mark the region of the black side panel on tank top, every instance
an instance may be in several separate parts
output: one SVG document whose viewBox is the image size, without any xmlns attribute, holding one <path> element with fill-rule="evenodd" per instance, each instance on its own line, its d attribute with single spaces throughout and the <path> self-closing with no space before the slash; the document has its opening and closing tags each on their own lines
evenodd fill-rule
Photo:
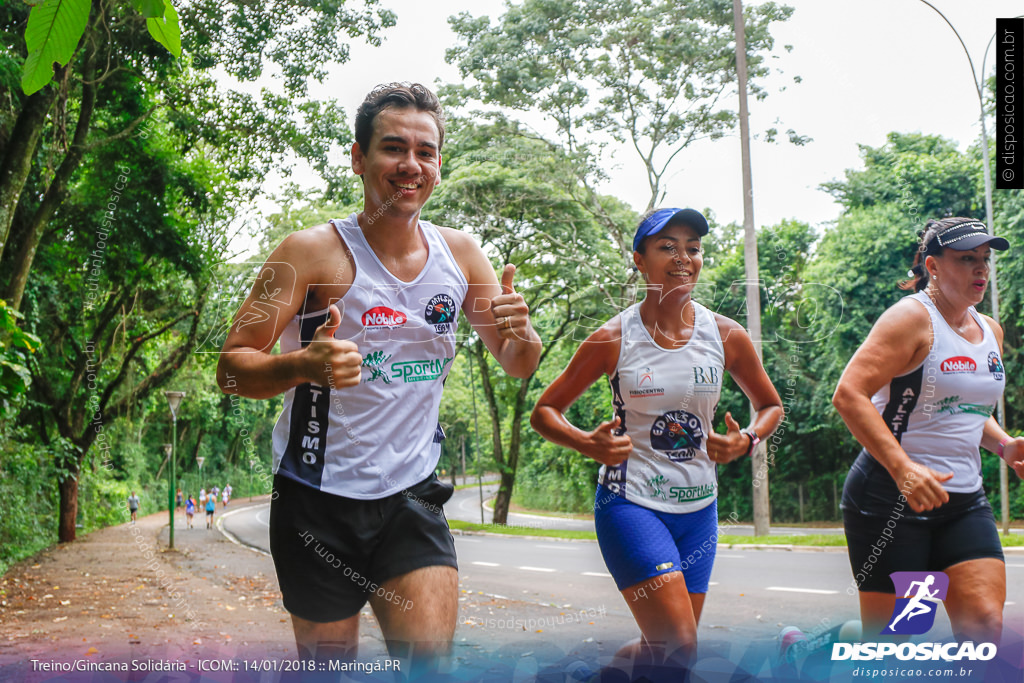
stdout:
<svg viewBox="0 0 1024 683">
<path fill-rule="evenodd" d="M 923 365 L 913 372 L 903 376 L 894 378 L 890 384 L 889 399 L 882 414 L 884 421 L 898 442 L 900 442 L 907 428 L 910 416 L 920 398 L 924 371 Z"/>
<path fill-rule="evenodd" d="M 330 388 L 307 383 L 296 387 L 292 404 L 288 442 L 279 467 L 279 472 L 290 478 L 300 481 L 317 489 L 321 487 L 329 425 Z M 302 347 L 308 346 L 317 328 L 326 322 L 329 312 L 304 319 L 300 322 L 299 340 Z"/>
</svg>

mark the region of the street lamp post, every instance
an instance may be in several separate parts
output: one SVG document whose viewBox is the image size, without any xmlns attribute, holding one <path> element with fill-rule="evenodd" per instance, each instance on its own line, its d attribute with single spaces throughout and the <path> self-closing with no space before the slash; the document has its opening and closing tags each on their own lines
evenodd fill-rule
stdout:
<svg viewBox="0 0 1024 683">
<path fill-rule="evenodd" d="M 200 479 L 199 483 L 201 488 L 203 488 L 202 476 L 201 471 L 202 473 L 202 467 L 205 460 L 205 456 L 196 456 L 196 461 L 198 466 L 199 474 L 199 479 Z"/>
<path fill-rule="evenodd" d="M 175 503 L 174 499 L 175 487 L 175 478 L 173 458 L 173 443 L 166 443 L 162 446 L 169 465 L 168 469 L 169 475 L 169 502 L 168 506 L 169 512 L 169 530 L 170 528 L 169 545 L 170 549 L 174 547 L 174 513 Z"/>
<path fill-rule="evenodd" d="M 972 79 L 979 102 L 980 113 L 979 118 L 982 136 L 986 215 L 986 222 L 989 234 L 994 236 L 994 224 L 988 136 L 985 120 L 984 91 L 985 61 L 996 33 L 990 38 L 983 57 L 981 74 L 980 78 L 975 70 L 972 58 L 960 34 L 946 16 L 937 8 L 926 0 L 919 0 L 939 15 L 954 33 L 961 45 L 968 60 L 972 73 Z M 1009 534 L 1008 468 L 1005 462 L 1001 457 L 999 467 L 1002 529 L 1004 535 Z M 991 254 L 990 293 L 993 320 L 1000 323 L 996 254 L 993 250 Z M 997 410 L 997 420 L 1001 426 L 1005 426 L 1005 397 L 1000 395 Z"/>
<path fill-rule="evenodd" d="M 170 461 L 169 510 L 169 548 L 174 549 L 174 518 L 176 475 L 175 465 L 176 457 L 176 430 L 177 410 L 181 401 L 185 397 L 185 392 L 175 391 L 164 391 L 171 412 L 172 420 L 172 444 L 165 445 Z"/>
</svg>

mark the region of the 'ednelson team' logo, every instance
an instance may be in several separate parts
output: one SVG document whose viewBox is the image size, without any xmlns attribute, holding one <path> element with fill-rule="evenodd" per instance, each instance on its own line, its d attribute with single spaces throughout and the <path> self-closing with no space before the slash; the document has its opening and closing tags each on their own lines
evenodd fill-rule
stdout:
<svg viewBox="0 0 1024 683">
<path fill-rule="evenodd" d="M 949 578 L 944 572 L 907 572 L 892 572 L 890 576 L 895 586 L 897 598 L 890 622 L 880 633 L 889 635 L 894 634 L 917 635 L 923 634 L 932 628 L 939 602 L 944 600 L 948 592 Z"/>
<path fill-rule="evenodd" d="M 694 415 L 684 410 L 677 410 L 668 412 L 657 418 L 651 428 L 650 435 L 652 448 L 665 452 L 672 461 L 684 461 L 692 459 L 700 449 L 704 434 L 700 420 Z"/>
<path fill-rule="evenodd" d="M 1004 368 L 1001 362 L 999 355 L 994 351 L 989 353 L 988 358 L 988 369 L 995 380 L 999 381 L 1003 379 Z"/>
<path fill-rule="evenodd" d="M 976 364 L 974 360 L 968 357 L 962 356 L 948 358 L 942 361 L 940 365 L 940 370 L 945 374 L 961 374 L 974 373 L 976 369 Z"/>
<path fill-rule="evenodd" d="M 408 318 L 404 312 L 396 311 L 385 306 L 376 306 L 366 311 L 362 316 L 362 323 L 365 329 L 373 329 L 392 328 L 404 326 Z"/>
<path fill-rule="evenodd" d="M 442 334 L 448 331 L 454 327 L 456 321 L 457 309 L 454 299 L 447 294 L 442 293 L 436 295 L 429 300 L 424 313 L 424 317 L 429 324 L 433 325 L 435 330 L 438 334 Z"/>
</svg>

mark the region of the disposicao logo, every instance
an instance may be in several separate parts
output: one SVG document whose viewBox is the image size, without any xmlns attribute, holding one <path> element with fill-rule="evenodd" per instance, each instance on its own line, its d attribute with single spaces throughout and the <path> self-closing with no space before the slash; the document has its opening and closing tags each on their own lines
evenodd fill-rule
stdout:
<svg viewBox="0 0 1024 683">
<path fill-rule="evenodd" d="M 896 599 L 893 612 L 886 627 L 881 631 L 880 635 L 922 635 L 932 628 L 939 602 L 943 601 L 948 593 L 949 579 L 944 572 L 894 572 L 890 574 L 895 588 Z M 887 642 L 833 643 L 831 660 L 879 660 L 886 656 L 894 656 L 900 660 L 937 660 L 952 661 L 957 660 L 986 661 L 995 657 L 998 648 L 992 643 L 975 644 L 971 641 L 938 643 L 934 642 Z"/>
<path fill-rule="evenodd" d="M 917 635 L 925 633 L 932 628 L 939 601 L 945 600 L 948 591 L 949 581 L 948 576 L 942 572 L 893 572 L 890 576 L 894 584 L 897 597 L 896 604 L 888 626 L 880 632 L 886 635 L 896 634 Z"/>
</svg>

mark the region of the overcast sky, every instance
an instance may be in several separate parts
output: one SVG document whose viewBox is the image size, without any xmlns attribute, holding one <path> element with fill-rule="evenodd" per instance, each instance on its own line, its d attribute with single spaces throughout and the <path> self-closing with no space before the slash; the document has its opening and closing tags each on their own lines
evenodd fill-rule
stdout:
<svg viewBox="0 0 1024 683">
<path fill-rule="evenodd" d="M 789 217 L 819 225 L 836 219 L 840 208 L 818 187 L 822 182 L 841 177 L 845 169 L 859 167 L 858 144 L 880 146 L 889 131 L 933 133 L 955 140 L 962 150 L 980 135 L 978 101 L 968 60 L 955 34 L 937 13 L 919 0 L 789 0 L 795 11 L 790 21 L 772 25 L 778 46 L 792 44 L 790 54 L 779 49 L 772 65 L 783 74 L 766 83 L 771 94 L 763 101 L 751 101 L 751 130 L 758 133 L 773 125 L 812 137 L 812 143 L 800 148 L 785 142 L 770 144 L 754 140 L 752 151 L 756 225 L 765 226 Z M 495 0 L 442 0 L 428 3 L 410 0 L 383 0 L 383 5 L 397 12 L 398 22 L 379 49 L 353 42 L 350 62 L 336 70 L 316 95 L 337 98 L 345 108 L 348 120 L 367 92 L 376 84 L 396 80 L 418 81 L 430 85 L 458 80 L 457 70 L 444 62 L 444 51 L 456 41 L 446 18 L 463 11 L 497 18 L 505 4 Z M 735 135 L 718 141 L 697 143 L 679 156 L 667 183 L 666 204 L 711 209 L 720 222 L 743 222 L 739 138 Z M 986 46 L 995 29 L 995 18 L 1024 14 L 1024 2 L 1004 0 L 932 0 L 960 33 L 979 71 Z M 605 191 L 624 199 L 638 210 L 644 209 L 649 192 L 642 167 L 624 147 L 609 160 L 613 182 Z M 990 50 L 985 70 L 993 74 L 995 49 Z M 311 185 L 314 176 L 300 174 L 292 179 Z M 347 154 L 331 161 L 348 165 Z M 793 76 L 800 76 L 803 83 L 793 84 Z M 264 212 L 272 205 L 261 201 Z"/>
</svg>

